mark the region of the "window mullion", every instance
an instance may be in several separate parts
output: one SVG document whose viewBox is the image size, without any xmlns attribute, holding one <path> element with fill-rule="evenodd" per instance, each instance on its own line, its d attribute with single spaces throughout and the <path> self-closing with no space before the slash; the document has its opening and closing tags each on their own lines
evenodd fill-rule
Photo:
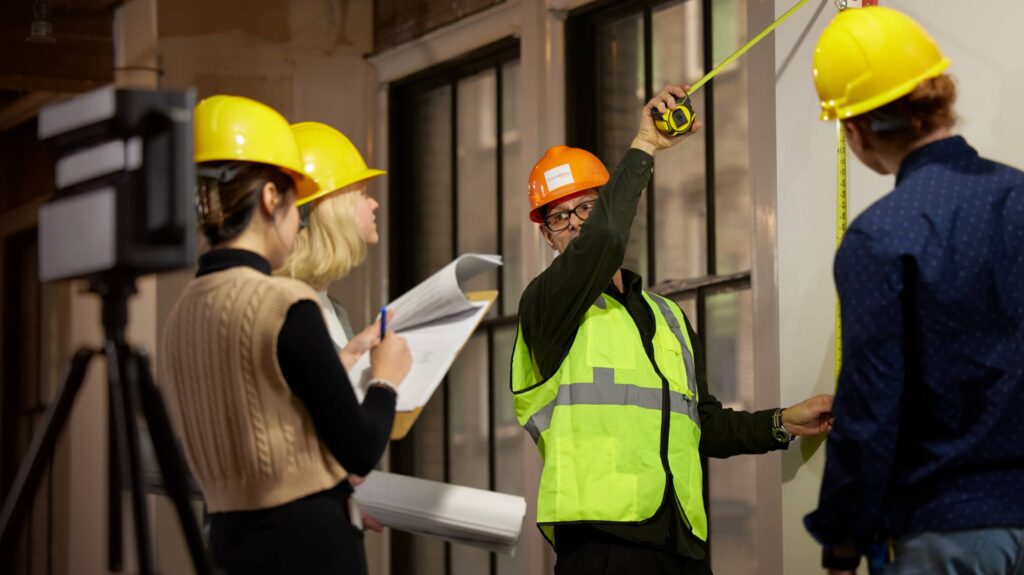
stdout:
<svg viewBox="0 0 1024 575">
<path fill-rule="evenodd" d="M 450 158 L 451 204 L 452 216 L 451 255 L 450 259 L 454 259 L 458 251 L 459 229 L 458 137 L 458 78 L 451 80 L 450 89 L 450 129 L 451 139 Z M 451 482 L 451 386 L 450 379 L 446 374 L 443 383 L 443 475 L 445 483 Z M 444 541 L 444 573 L 448 575 L 452 574 L 452 551 L 450 542 Z"/>
<path fill-rule="evenodd" d="M 704 84 L 704 112 L 705 164 L 706 232 L 707 275 L 712 276 L 717 275 L 716 224 L 715 190 L 716 186 L 715 138 L 714 103 L 714 79 Z M 714 68 L 713 39 L 713 0 L 702 0 L 703 59 L 705 74 Z"/>
<path fill-rule="evenodd" d="M 646 190 L 647 248 L 647 269 L 645 274 L 647 279 L 647 285 L 654 285 L 657 280 L 656 275 L 656 229 L 655 206 L 655 176 L 653 172 Z M 644 8 L 643 25 L 645 102 L 654 97 L 655 89 L 653 82 L 653 34 L 652 9 L 649 5 Z"/>
<path fill-rule="evenodd" d="M 496 215 L 497 251 L 504 259 L 504 191 L 503 187 L 504 179 L 504 167 L 503 163 L 504 151 L 504 144 L 503 137 L 504 133 L 503 116 L 504 109 L 503 98 L 503 77 L 502 72 L 503 62 L 498 62 L 495 66 L 495 93 L 496 110 L 495 131 L 496 137 L 495 154 L 496 176 Z M 498 297 L 496 303 L 499 317 L 507 314 L 504 305 L 504 265 L 497 267 L 498 277 Z"/>
</svg>

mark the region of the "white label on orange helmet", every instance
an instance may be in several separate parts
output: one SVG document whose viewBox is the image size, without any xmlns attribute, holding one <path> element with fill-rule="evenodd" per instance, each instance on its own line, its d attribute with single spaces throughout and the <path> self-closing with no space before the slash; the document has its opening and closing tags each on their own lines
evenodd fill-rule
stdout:
<svg viewBox="0 0 1024 575">
<path fill-rule="evenodd" d="M 575 183 L 569 164 L 563 164 L 544 172 L 546 182 L 549 193 L 561 187 Z"/>
</svg>

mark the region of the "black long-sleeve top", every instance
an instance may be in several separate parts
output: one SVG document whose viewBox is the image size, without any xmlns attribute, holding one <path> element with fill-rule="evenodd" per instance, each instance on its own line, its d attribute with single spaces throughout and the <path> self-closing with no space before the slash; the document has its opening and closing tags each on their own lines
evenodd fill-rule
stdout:
<svg viewBox="0 0 1024 575">
<path fill-rule="evenodd" d="M 290 307 L 278 337 L 277 359 L 285 380 L 294 395 L 300 399 L 308 412 L 318 435 L 338 462 L 350 473 L 364 476 L 377 464 L 388 442 L 395 412 L 396 398 L 393 392 L 381 386 L 369 389 L 361 406 L 358 401 L 347 374 L 339 359 L 329 335 L 318 303 L 303 299 Z M 237 266 L 247 266 L 269 275 L 272 267 L 264 257 L 250 251 L 234 249 L 217 249 L 200 256 L 197 277 Z"/>
<path fill-rule="evenodd" d="M 575 239 L 525 290 L 520 301 L 519 316 L 524 340 L 536 359 L 543 379 L 553 376 L 570 350 L 583 317 L 590 306 L 602 293 L 614 298 L 626 307 L 647 347 L 653 339 L 656 324 L 651 310 L 642 296 L 642 277 L 628 270 L 622 270 L 623 293 L 612 282 L 624 259 L 632 223 L 640 197 L 653 172 L 653 158 L 642 150 L 630 149 L 612 173 L 608 182 L 600 191 L 596 205 Z M 708 391 L 704 358 L 695 333 L 687 319 L 686 324 L 694 352 L 699 413 L 702 431 L 699 449 L 702 456 L 722 458 L 740 454 L 757 454 L 787 447 L 773 438 L 772 409 L 751 413 L 728 410 Z M 594 525 L 597 529 L 627 540 L 673 550 L 681 555 L 703 560 L 705 554 L 704 545 L 682 526 L 686 524 L 678 515 L 671 490 L 667 488 L 661 508 L 647 523 L 633 525 Z M 556 543 L 563 533 L 580 527 L 560 527 L 556 535 Z"/>
</svg>

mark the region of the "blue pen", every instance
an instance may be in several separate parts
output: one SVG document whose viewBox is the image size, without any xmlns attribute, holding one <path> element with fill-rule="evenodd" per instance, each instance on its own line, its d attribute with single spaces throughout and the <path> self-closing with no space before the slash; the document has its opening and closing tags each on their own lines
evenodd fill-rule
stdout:
<svg viewBox="0 0 1024 575">
<path fill-rule="evenodd" d="M 387 310 L 386 306 L 382 306 L 381 310 L 380 323 L 380 336 L 383 341 L 386 333 L 387 327 Z"/>
</svg>

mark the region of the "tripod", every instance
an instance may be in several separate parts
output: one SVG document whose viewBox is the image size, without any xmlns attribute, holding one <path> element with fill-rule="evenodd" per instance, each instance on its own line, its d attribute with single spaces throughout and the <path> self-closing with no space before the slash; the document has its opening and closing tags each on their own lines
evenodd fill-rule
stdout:
<svg viewBox="0 0 1024 575">
<path fill-rule="evenodd" d="M 56 442 L 67 421 L 72 406 L 93 356 L 100 352 L 107 358 L 110 415 L 109 450 L 109 534 L 108 563 L 111 571 L 119 572 L 123 569 L 122 528 L 122 511 L 123 471 L 127 470 L 139 569 L 142 574 L 157 573 L 150 539 L 140 446 L 140 429 L 136 414 L 139 407 L 148 426 L 159 467 L 182 528 L 196 573 L 210 575 L 213 571 L 190 505 L 186 471 L 175 441 L 164 404 L 150 371 L 148 356 L 126 342 L 125 333 L 128 317 L 127 301 L 135 292 L 135 276 L 111 272 L 91 279 L 90 290 L 101 297 L 105 340 L 102 352 L 86 348 L 79 350 L 72 359 L 57 399 L 48 406 L 33 437 L 0 513 L 0 550 L 10 548 L 38 485 L 47 462 L 52 458 Z"/>
</svg>

